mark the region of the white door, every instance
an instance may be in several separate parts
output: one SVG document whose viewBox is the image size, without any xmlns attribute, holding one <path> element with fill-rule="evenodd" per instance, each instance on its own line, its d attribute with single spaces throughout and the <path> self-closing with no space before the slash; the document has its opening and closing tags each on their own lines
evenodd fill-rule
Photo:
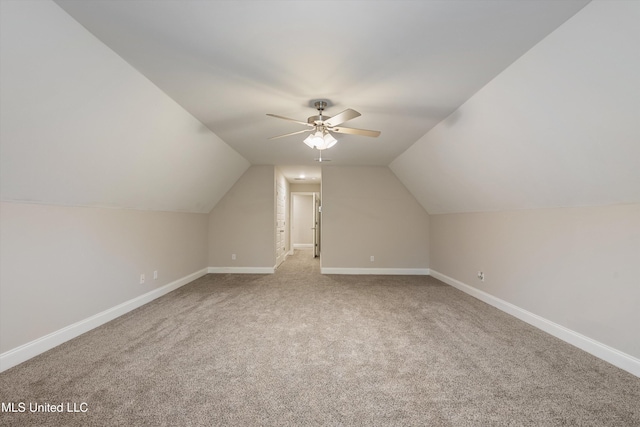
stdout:
<svg viewBox="0 0 640 427">
<path fill-rule="evenodd" d="M 276 188 L 276 265 L 277 268 L 284 260 L 286 256 L 285 222 L 286 191 L 282 183 L 278 180 Z"/>
</svg>

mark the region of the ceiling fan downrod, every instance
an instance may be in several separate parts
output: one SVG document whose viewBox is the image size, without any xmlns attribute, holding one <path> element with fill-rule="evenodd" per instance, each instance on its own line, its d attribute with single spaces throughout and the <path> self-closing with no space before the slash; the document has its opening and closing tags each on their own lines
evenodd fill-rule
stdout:
<svg viewBox="0 0 640 427">
<path fill-rule="evenodd" d="M 319 121 L 322 122 L 323 120 L 323 112 L 324 110 L 327 106 L 327 102 L 325 101 L 316 101 L 314 104 L 314 105 L 318 111 L 319 115 Z"/>
</svg>

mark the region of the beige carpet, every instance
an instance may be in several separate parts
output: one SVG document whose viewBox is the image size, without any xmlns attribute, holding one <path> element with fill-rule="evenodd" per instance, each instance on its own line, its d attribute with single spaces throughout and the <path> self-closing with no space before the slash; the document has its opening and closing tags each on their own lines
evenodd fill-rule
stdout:
<svg viewBox="0 0 640 427">
<path fill-rule="evenodd" d="M 521 425 L 640 426 L 640 379 L 595 358 L 428 276 L 322 276 L 309 251 L 298 251 L 273 275 L 208 275 L 164 297 L 12 369 L 0 374 L 0 401 L 26 404 L 26 413 L 0 413 L 2 426 L 170 425 L 301 426 L 313 425 L 466 426 Z M 29 404 L 81 404 L 86 413 L 29 413 Z"/>
</svg>

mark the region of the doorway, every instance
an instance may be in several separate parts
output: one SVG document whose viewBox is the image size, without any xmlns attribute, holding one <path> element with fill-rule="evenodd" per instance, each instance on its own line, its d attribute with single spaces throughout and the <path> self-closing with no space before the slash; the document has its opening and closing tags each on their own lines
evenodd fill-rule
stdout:
<svg viewBox="0 0 640 427">
<path fill-rule="evenodd" d="M 319 257 L 321 248 L 320 241 L 321 232 L 320 201 L 320 192 L 292 192 L 291 195 L 291 243 L 292 250 L 306 248 L 311 248 L 314 257 Z"/>
</svg>

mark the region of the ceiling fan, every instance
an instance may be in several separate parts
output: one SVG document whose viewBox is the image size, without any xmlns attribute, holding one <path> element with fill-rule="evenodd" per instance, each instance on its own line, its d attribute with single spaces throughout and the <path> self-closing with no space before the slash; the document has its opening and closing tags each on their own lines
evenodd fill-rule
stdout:
<svg viewBox="0 0 640 427">
<path fill-rule="evenodd" d="M 343 123 L 360 116 L 360 113 L 352 109 L 347 109 L 332 117 L 323 115 L 323 111 L 328 105 L 327 101 L 319 100 L 314 102 L 314 105 L 318 111 L 318 115 L 310 116 L 305 122 L 273 114 L 266 114 L 269 116 L 295 122 L 309 127 L 303 130 L 269 138 L 270 139 L 275 139 L 308 132 L 312 132 L 304 141 L 309 147 L 321 150 L 328 149 L 335 145 L 337 141 L 331 134 L 331 132 L 375 137 L 379 136 L 381 132 L 377 131 L 351 128 L 339 126 Z"/>
</svg>

